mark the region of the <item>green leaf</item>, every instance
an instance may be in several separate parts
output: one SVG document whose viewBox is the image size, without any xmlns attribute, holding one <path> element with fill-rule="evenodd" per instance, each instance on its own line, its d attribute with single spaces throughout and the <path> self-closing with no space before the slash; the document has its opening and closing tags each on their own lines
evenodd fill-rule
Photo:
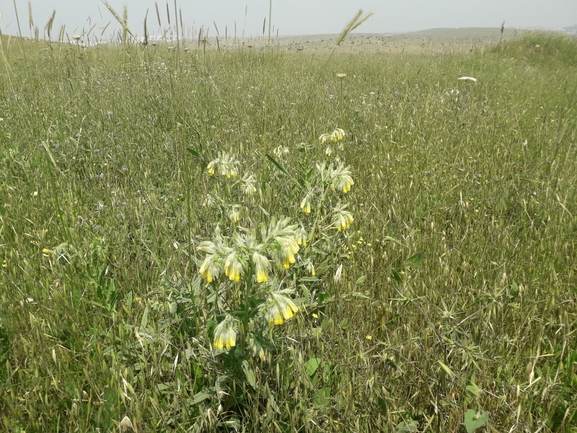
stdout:
<svg viewBox="0 0 577 433">
<path fill-rule="evenodd" d="M 396 433 L 406 433 L 417 432 L 418 430 L 418 423 L 415 421 L 412 420 L 408 421 L 404 421 L 400 423 L 396 426 Z"/>
<path fill-rule="evenodd" d="M 256 389 L 256 381 L 254 372 L 250 366 L 247 361 L 243 361 L 242 366 L 242 368 L 245 374 L 245 376 L 248 382 L 252 387 Z"/>
<path fill-rule="evenodd" d="M 471 409 L 468 409 L 465 414 L 465 426 L 467 433 L 471 433 L 479 428 L 484 426 L 488 421 L 489 416 L 488 412 L 482 412 L 484 413 L 477 412 Z"/>
<path fill-rule="evenodd" d="M 439 360 L 438 362 L 439 364 L 448 375 L 452 377 L 456 377 L 456 376 L 452 370 L 445 364 Z"/>
<path fill-rule="evenodd" d="M 194 395 L 189 401 L 190 404 L 193 405 L 197 404 L 209 398 L 211 396 L 210 395 L 206 393 L 201 391 Z"/>
<path fill-rule="evenodd" d="M 474 397 L 479 397 L 482 391 L 475 383 L 470 383 L 470 384 L 466 386 L 466 389 L 467 393 Z"/>
<path fill-rule="evenodd" d="M 299 278 L 299 282 L 315 282 L 319 281 L 319 278 L 310 276 L 305 276 L 307 277 L 303 277 Z"/>
<path fill-rule="evenodd" d="M 392 242 L 396 243 L 400 245 L 402 245 L 402 243 L 398 241 L 398 240 L 394 238 L 389 236 L 385 236 L 383 239 L 383 241 Z"/>
<path fill-rule="evenodd" d="M 331 294 L 324 293 L 320 293 L 318 296 L 318 303 L 321 304 L 328 302 L 333 300 L 333 296 L 329 295 Z"/>
<path fill-rule="evenodd" d="M 362 276 L 358 278 L 355 284 L 358 286 L 362 285 L 366 279 L 367 277 L 366 275 L 362 275 Z"/>
<path fill-rule="evenodd" d="M 318 368 L 320 364 L 321 360 L 320 358 L 311 358 L 311 359 L 306 362 L 305 361 L 304 367 L 307 374 L 311 377 L 314 375 Z"/>
<path fill-rule="evenodd" d="M 272 163 L 281 171 L 285 174 L 288 175 L 288 173 L 286 170 L 275 158 L 268 154 L 265 154 L 266 156 L 269 160 Z"/>
<path fill-rule="evenodd" d="M 381 415 L 383 416 L 387 416 L 388 411 L 386 402 L 385 401 L 382 397 L 377 397 L 377 404 L 380 410 Z"/>
<path fill-rule="evenodd" d="M 330 388 L 326 387 L 318 390 L 314 393 L 312 399 L 313 399 L 313 403 L 320 406 L 325 406 L 329 403 L 330 397 Z"/>
<path fill-rule="evenodd" d="M 392 274 L 393 279 L 399 283 L 402 283 L 403 281 L 403 280 L 400 274 L 395 270 L 394 271 L 393 269 Z"/>
<path fill-rule="evenodd" d="M 145 329 L 148 323 L 148 306 L 146 306 L 143 313 L 141 320 L 141 325 L 140 323 L 141 328 Z"/>
<path fill-rule="evenodd" d="M 193 148 L 189 147 L 186 150 L 193 155 L 199 158 L 201 158 L 201 157 L 200 153 Z"/>
<path fill-rule="evenodd" d="M 106 405 L 108 405 L 112 406 L 117 404 L 118 398 L 118 394 L 114 389 L 106 387 L 103 391 L 103 395 L 104 399 Z"/>
<path fill-rule="evenodd" d="M 423 258 L 423 254 L 421 253 L 417 253 L 405 260 L 405 264 L 412 266 L 414 268 L 419 268 L 422 264 Z"/>
</svg>

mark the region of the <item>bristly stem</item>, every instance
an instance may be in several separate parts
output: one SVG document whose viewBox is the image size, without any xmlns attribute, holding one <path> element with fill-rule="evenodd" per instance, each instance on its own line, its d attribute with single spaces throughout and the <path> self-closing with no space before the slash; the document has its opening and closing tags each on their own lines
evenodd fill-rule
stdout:
<svg viewBox="0 0 577 433">
<path fill-rule="evenodd" d="M 18 12 L 16 5 L 16 0 L 13 0 L 13 2 L 16 18 L 18 29 L 20 39 L 22 36 L 20 24 Z"/>
<path fill-rule="evenodd" d="M 175 19 L 176 27 L 176 43 L 177 41 L 176 48 L 175 65 L 175 69 L 178 70 L 179 69 L 180 61 L 180 54 L 179 33 L 179 25 L 178 20 L 177 18 Z M 175 0 L 174 1 L 174 5 L 175 17 L 177 17 L 178 17 L 177 1 Z"/>
</svg>

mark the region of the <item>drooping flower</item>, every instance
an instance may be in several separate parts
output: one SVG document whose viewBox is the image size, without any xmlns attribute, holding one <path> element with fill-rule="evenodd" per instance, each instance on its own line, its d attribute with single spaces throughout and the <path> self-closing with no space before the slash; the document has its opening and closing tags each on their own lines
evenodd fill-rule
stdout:
<svg viewBox="0 0 577 433">
<path fill-rule="evenodd" d="M 344 193 L 349 192 L 354 182 L 352 178 L 350 169 L 341 164 L 340 164 L 331 172 L 332 183 L 332 187 L 340 190 Z"/>
<path fill-rule="evenodd" d="M 320 140 L 321 144 L 325 144 L 331 138 L 331 134 L 327 133 L 323 133 L 319 138 L 319 142 Z"/>
<path fill-rule="evenodd" d="M 211 176 L 214 175 L 215 171 L 215 166 L 217 165 L 218 161 L 219 160 L 213 160 L 208 164 L 207 169 L 208 172 Z"/>
<path fill-rule="evenodd" d="M 263 283 L 268 281 L 268 276 L 269 262 L 268 258 L 261 254 L 255 251 L 253 254 L 252 259 L 255 265 L 256 281 L 259 283 Z"/>
<path fill-rule="evenodd" d="M 234 319 L 228 316 L 218 325 L 217 325 L 214 331 L 214 339 L 213 344 L 217 349 L 221 349 L 225 348 L 228 349 L 236 345 L 236 331 L 234 328 Z"/>
<path fill-rule="evenodd" d="M 316 274 L 315 268 L 314 265 L 311 261 L 308 261 L 308 263 L 306 265 L 307 272 L 309 272 L 311 276 L 315 276 Z"/>
<path fill-rule="evenodd" d="M 213 254 L 208 254 L 205 258 L 199 270 L 199 272 L 204 279 L 209 283 L 219 276 L 220 272 L 220 267 L 216 264 L 215 255 Z"/>
<path fill-rule="evenodd" d="M 271 293 L 270 306 L 265 316 L 268 323 L 269 327 L 282 324 L 287 320 L 293 317 L 294 313 L 298 312 L 298 308 L 291 299 L 280 293 Z"/>
<path fill-rule="evenodd" d="M 339 205 L 334 209 L 333 214 L 333 219 L 332 217 L 333 224 L 337 229 L 338 231 L 342 231 L 347 229 L 352 223 L 354 219 L 351 213 L 346 210 L 347 205 Z"/>
<path fill-rule="evenodd" d="M 225 273 L 228 278 L 232 281 L 236 282 L 240 281 L 240 277 L 244 270 L 243 262 L 237 257 L 236 251 L 233 250 L 227 257 L 224 264 Z"/>
<path fill-rule="evenodd" d="M 241 207 L 238 205 L 233 205 L 228 216 L 232 223 L 235 224 L 240 220 L 241 214 Z"/>
<path fill-rule="evenodd" d="M 280 236 L 275 239 L 280 247 L 278 251 L 277 256 L 279 261 L 282 265 L 284 269 L 289 269 L 290 265 L 296 262 L 295 254 L 297 254 L 299 250 L 299 247 L 294 237 L 284 236 L 286 237 L 280 237 Z"/>
<path fill-rule="evenodd" d="M 344 138 L 345 134 L 344 130 L 340 128 L 336 128 L 332 133 L 330 136 L 330 140 L 333 142 L 341 141 Z"/>
<path fill-rule="evenodd" d="M 256 180 L 254 174 L 250 174 L 248 173 L 243 176 L 241 188 L 244 194 L 250 197 L 251 196 L 256 192 L 256 185 L 255 187 Z"/>
<path fill-rule="evenodd" d="M 303 211 L 303 212 L 307 214 L 311 212 L 311 206 L 310 201 L 308 193 L 303 200 L 301 202 L 300 206 Z"/>
<path fill-rule="evenodd" d="M 305 229 L 302 226 L 295 230 L 295 239 L 298 245 L 305 247 L 307 246 L 307 237 L 308 235 Z"/>
</svg>

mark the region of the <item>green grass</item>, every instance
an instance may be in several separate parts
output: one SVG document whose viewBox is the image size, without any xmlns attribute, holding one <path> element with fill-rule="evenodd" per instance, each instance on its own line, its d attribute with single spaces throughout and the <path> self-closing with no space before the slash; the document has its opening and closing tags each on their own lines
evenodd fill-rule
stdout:
<svg viewBox="0 0 577 433">
<path fill-rule="evenodd" d="M 325 54 L 286 53 L 280 50 L 182 51 L 178 55 L 164 46 L 87 47 L 2 38 L 0 78 L 0 375 L 0 431 L 55 432 L 113 431 L 125 415 L 142 431 L 417 431 L 462 432 L 467 409 L 489 414 L 484 431 L 577 432 L 577 169 L 577 87 L 576 40 L 556 35 L 535 34 L 463 55 Z M 330 273 L 318 276 L 324 295 L 315 305 L 302 304 L 300 313 L 277 332 L 279 343 L 270 364 L 250 359 L 255 376 L 253 385 L 242 376 L 224 377 L 226 357 L 211 352 L 211 320 L 206 309 L 211 293 L 198 278 L 198 242 L 211 238 L 222 211 L 202 206 L 215 184 L 205 166 L 221 150 L 237 155 L 243 167 L 256 172 L 260 201 L 250 218 L 266 220 L 266 213 L 300 219 L 300 190 L 275 186 L 288 180 L 265 156 L 281 145 L 290 149 L 281 164 L 292 171 L 306 171 L 308 162 L 325 156 L 317 137 L 337 127 L 347 131 L 342 159 L 351 167 L 355 183 L 349 199 L 355 222 L 341 239 L 343 252 L 332 265 L 343 265 L 343 276 L 337 284 Z M 463 75 L 478 78 L 477 83 L 456 80 Z"/>
</svg>

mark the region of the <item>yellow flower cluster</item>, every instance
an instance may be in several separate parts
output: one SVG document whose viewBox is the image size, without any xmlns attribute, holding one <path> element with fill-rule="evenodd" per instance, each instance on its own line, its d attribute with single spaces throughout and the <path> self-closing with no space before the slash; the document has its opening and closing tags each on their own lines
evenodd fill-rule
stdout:
<svg viewBox="0 0 577 433">
<path fill-rule="evenodd" d="M 353 223 L 354 219 L 351 213 L 346 210 L 345 211 L 346 205 L 340 205 L 334 210 L 333 217 L 333 223 L 339 232 L 345 230 Z"/>
<path fill-rule="evenodd" d="M 240 220 L 241 214 L 241 207 L 238 205 L 233 205 L 228 216 L 232 223 L 235 224 Z"/>
<path fill-rule="evenodd" d="M 218 349 L 228 349 L 236 345 L 236 331 L 234 328 L 234 320 L 228 315 L 219 325 L 217 325 L 214 331 L 214 338 L 213 345 Z"/>
<path fill-rule="evenodd" d="M 207 167 L 208 172 L 211 176 L 214 175 L 216 170 L 222 175 L 228 178 L 235 177 L 238 175 L 238 162 L 234 156 L 231 156 L 224 152 L 219 152 L 218 157 L 210 162 Z"/>
<path fill-rule="evenodd" d="M 296 263 L 295 254 L 297 254 L 299 250 L 299 246 L 294 237 L 283 236 L 279 236 L 275 239 L 278 244 L 279 248 L 277 252 L 277 257 L 279 261 L 282 265 L 284 269 L 288 269 L 290 265 Z"/>
<path fill-rule="evenodd" d="M 244 268 L 243 264 L 237 256 L 236 251 L 233 250 L 227 257 L 224 264 L 225 275 L 232 281 L 236 282 L 240 281 L 240 277 L 243 272 Z"/>
<path fill-rule="evenodd" d="M 196 249 L 207 253 L 200 267 L 199 272 L 203 278 L 210 283 L 219 276 L 222 271 L 232 282 L 240 282 L 243 275 L 250 269 L 254 269 L 254 274 L 258 283 L 266 283 L 268 279 L 271 258 L 275 261 L 280 269 L 287 269 L 296 262 L 296 256 L 300 249 L 299 245 L 306 246 L 307 233 L 304 229 L 295 225 L 288 225 L 289 219 L 278 220 L 273 219 L 267 231 L 263 226 L 262 233 L 263 239 L 262 243 L 257 243 L 255 231 L 244 234 L 234 234 L 232 241 L 233 246 L 227 246 L 218 229 L 216 231 L 215 242 L 207 241 L 201 242 Z"/>
<path fill-rule="evenodd" d="M 332 187 L 340 190 L 344 193 L 349 192 L 354 182 L 351 175 L 350 169 L 348 167 L 344 167 L 341 163 L 331 172 L 332 182 Z"/>
<path fill-rule="evenodd" d="M 243 176 L 241 190 L 242 188 L 243 193 L 248 196 L 253 196 L 256 191 L 256 180 L 254 174 L 253 174 L 248 173 Z"/>
<path fill-rule="evenodd" d="M 199 271 L 202 277 L 208 282 L 212 282 L 214 278 L 218 278 L 220 272 L 220 268 L 215 262 L 215 255 L 208 255 L 203 262 Z"/>
<path fill-rule="evenodd" d="M 319 141 L 323 144 L 330 140 L 332 142 L 336 142 L 340 141 L 344 138 L 345 134 L 344 130 L 340 128 L 336 128 L 332 133 L 324 133 L 319 137 Z"/>
<path fill-rule="evenodd" d="M 330 136 L 330 140 L 333 142 L 337 142 L 342 140 L 344 138 L 345 134 L 344 130 L 340 128 L 338 128 L 334 130 Z"/>
<path fill-rule="evenodd" d="M 271 293 L 270 306 L 266 314 L 266 319 L 268 322 L 269 327 L 282 324 L 287 320 L 293 317 L 294 313 L 298 312 L 298 308 L 291 299 L 280 293 Z"/>
</svg>

